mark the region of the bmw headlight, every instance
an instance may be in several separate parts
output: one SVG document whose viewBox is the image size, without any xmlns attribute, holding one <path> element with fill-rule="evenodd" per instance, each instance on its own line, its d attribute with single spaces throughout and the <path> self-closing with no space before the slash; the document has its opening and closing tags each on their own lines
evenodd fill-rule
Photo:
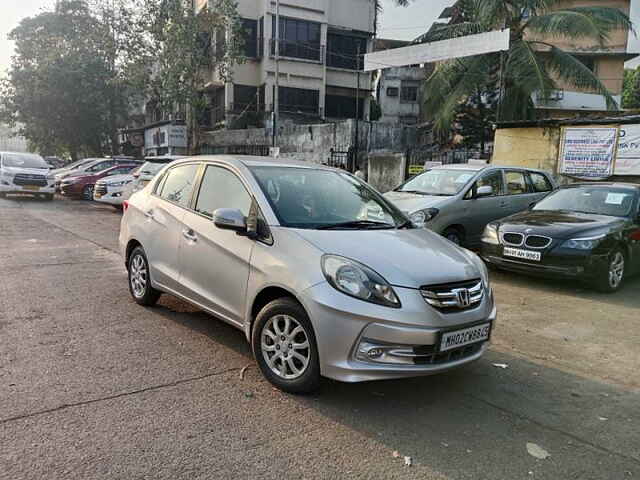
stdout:
<svg viewBox="0 0 640 480">
<path fill-rule="evenodd" d="M 601 241 L 606 235 L 602 235 L 585 238 L 580 238 L 572 239 L 565 241 L 562 245 L 563 248 L 581 250 L 593 250 Z"/>
<path fill-rule="evenodd" d="M 395 308 L 400 308 L 401 304 L 393 289 L 381 276 L 371 269 L 360 263 L 344 257 L 333 255 L 324 255 L 322 258 L 322 270 L 328 282 L 335 288 L 345 294 L 369 302 Z"/>
<path fill-rule="evenodd" d="M 485 228 L 481 240 L 482 242 L 495 245 L 499 245 L 498 227 L 493 224 L 488 224 Z"/>
<path fill-rule="evenodd" d="M 437 208 L 430 208 L 422 210 L 412 213 L 409 217 L 410 219 L 415 226 L 421 228 L 425 226 L 427 222 L 431 221 L 438 215 L 439 211 Z"/>
</svg>

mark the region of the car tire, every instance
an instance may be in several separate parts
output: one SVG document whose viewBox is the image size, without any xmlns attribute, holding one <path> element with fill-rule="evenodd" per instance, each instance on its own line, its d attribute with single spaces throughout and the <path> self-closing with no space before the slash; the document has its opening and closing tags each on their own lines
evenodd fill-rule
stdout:
<svg viewBox="0 0 640 480">
<path fill-rule="evenodd" d="M 608 257 L 606 266 L 595 281 L 595 286 L 597 290 L 606 293 L 613 293 L 617 291 L 622 287 L 625 278 L 627 261 L 626 256 L 623 250 L 619 248 L 614 248 Z"/>
<path fill-rule="evenodd" d="M 464 236 L 462 232 L 458 229 L 454 227 L 449 227 L 443 232 L 442 236 L 443 236 L 453 243 L 459 246 L 462 246 L 464 241 Z"/>
<path fill-rule="evenodd" d="M 144 250 L 140 245 L 134 249 L 129 257 L 128 266 L 128 281 L 130 293 L 136 303 L 143 306 L 154 306 L 161 296 L 161 292 L 153 288 L 150 283 L 149 264 Z"/>
<path fill-rule="evenodd" d="M 92 201 L 93 199 L 94 185 L 87 185 L 83 188 L 82 195 L 83 200 Z"/>
<path fill-rule="evenodd" d="M 258 366 L 268 381 L 281 390 L 289 393 L 300 394 L 309 393 L 318 389 L 320 384 L 320 366 L 317 345 L 313 328 L 307 314 L 302 306 L 292 298 L 279 298 L 264 306 L 257 316 L 252 331 L 252 349 Z"/>
</svg>

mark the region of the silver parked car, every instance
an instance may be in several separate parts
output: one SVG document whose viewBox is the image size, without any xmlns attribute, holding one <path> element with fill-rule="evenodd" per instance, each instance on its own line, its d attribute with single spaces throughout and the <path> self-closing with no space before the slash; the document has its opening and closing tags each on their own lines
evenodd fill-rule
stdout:
<svg viewBox="0 0 640 480">
<path fill-rule="evenodd" d="M 317 165 L 258 157 L 206 156 L 174 161 L 125 203 L 119 242 L 127 266 L 130 291 L 137 304 L 155 305 L 162 291 L 180 297 L 244 331 L 261 371 L 270 382 L 288 392 L 307 392 L 317 387 L 321 376 L 348 382 L 426 375 L 454 368 L 478 359 L 485 350 L 497 314 L 486 268 L 478 256 L 427 230 L 415 227 L 407 217 L 361 180 L 345 172 Z"/>
<path fill-rule="evenodd" d="M 490 165 L 460 164 L 436 167 L 412 178 L 392 192 L 387 192 L 384 196 L 409 216 L 416 225 L 428 228 L 442 235 L 457 244 L 468 246 L 478 246 L 485 226 L 490 222 L 525 210 L 543 198 L 556 187 L 554 180 L 547 172 L 538 170 Z"/>
</svg>

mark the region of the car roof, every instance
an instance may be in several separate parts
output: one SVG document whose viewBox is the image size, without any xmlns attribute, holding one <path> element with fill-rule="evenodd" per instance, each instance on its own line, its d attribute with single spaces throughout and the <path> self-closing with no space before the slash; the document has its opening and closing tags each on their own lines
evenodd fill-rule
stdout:
<svg viewBox="0 0 640 480">
<path fill-rule="evenodd" d="M 561 186 L 561 188 L 591 187 L 600 187 L 604 188 L 607 187 L 612 187 L 625 189 L 636 190 L 640 190 L 640 184 L 636 184 L 625 182 L 578 182 L 580 183 L 575 183 Z"/>
<path fill-rule="evenodd" d="M 441 165 L 430 168 L 431 170 L 444 169 L 462 170 L 479 172 L 484 170 L 503 169 L 526 171 L 541 173 L 548 173 L 543 170 L 539 169 L 520 166 L 474 163 L 457 163 L 455 164 Z"/>
<path fill-rule="evenodd" d="M 269 157 L 238 155 L 201 155 L 182 158 L 179 163 L 194 161 L 224 162 L 237 167 L 242 166 L 249 167 L 258 167 L 262 166 L 277 167 L 303 168 L 320 170 L 335 171 L 345 171 L 313 162 L 301 161 Z"/>
</svg>

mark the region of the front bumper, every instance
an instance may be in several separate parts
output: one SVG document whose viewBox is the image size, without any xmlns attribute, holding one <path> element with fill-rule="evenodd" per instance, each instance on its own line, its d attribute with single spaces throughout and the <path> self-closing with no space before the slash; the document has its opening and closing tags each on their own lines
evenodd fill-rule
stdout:
<svg viewBox="0 0 640 480">
<path fill-rule="evenodd" d="M 488 341 L 469 345 L 442 353 L 438 352 L 439 340 L 443 333 L 481 324 L 490 323 L 494 326 L 496 314 L 492 293 L 487 292 L 478 307 L 455 313 L 443 313 L 428 305 L 418 289 L 393 287 L 402 304 L 402 308 L 396 309 L 375 305 L 344 295 L 325 282 L 305 290 L 301 299 L 313 324 L 319 351 L 322 376 L 345 382 L 356 382 L 430 375 L 456 368 L 479 359 L 487 349 Z M 365 359 L 358 349 L 380 347 L 385 349 L 385 354 L 375 359 Z"/>
<path fill-rule="evenodd" d="M 594 254 L 589 251 L 570 250 L 557 247 L 547 251 L 542 251 L 542 260 L 538 262 L 507 257 L 503 256 L 503 246 L 483 243 L 481 249 L 481 258 L 487 263 L 508 271 L 547 278 L 571 278 L 587 281 L 597 277 L 607 268 L 608 256 L 604 254 Z"/>
<path fill-rule="evenodd" d="M 94 201 L 108 204 L 118 206 L 122 205 L 124 200 L 124 194 L 123 196 L 124 187 L 115 187 L 107 185 L 103 185 L 97 184 L 94 193 Z"/>
<path fill-rule="evenodd" d="M 62 183 L 60 187 L 60 193 L 65 196 L 72 197 L 81 197 L 83 189 L 85 185 L 81 184 L 66 184 Z"/>
<path fill-rule="evenodd" d="M 16 185 L 9 181 L 2 179 L 0 182 L 0 193 L 15 194 L 51 194 L 55 193 L 55 187 L 51 184 L 46 186 Z"/>
</svg>

